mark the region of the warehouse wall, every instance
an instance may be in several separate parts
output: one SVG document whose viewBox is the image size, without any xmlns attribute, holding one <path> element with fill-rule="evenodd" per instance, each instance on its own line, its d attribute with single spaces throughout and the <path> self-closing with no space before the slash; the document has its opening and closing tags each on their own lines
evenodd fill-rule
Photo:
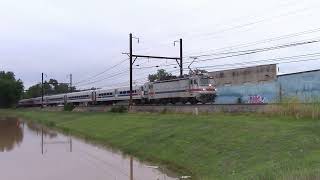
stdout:
<svg viewBox="0 0 320 180">
<path fill-rule="evenodd" d="M 281 87 L 281 95 L 284 97 L 297 97 L 302 101 L 306 102 L 314 100 L 320 100 L 320 70 L 315 70 L 317 71 L 311 71 L 300 73 L 285 75 L 278 76 L 278 78 L 277 82 Z"/>
<path fill-rule="evenodd" d="M 297 97 L 302 102 L 309 102 L 312 100 L 320 100 L 320 70 L 312 71 L 278 76 L 276 80 L 266 82 L 252 83 L 244 83 L 240 85 L 222 85 L 218 86 L 218 96 L 215 103 L 217 104 L 240 103 L 247 103 L 254 104 L 279 102 L 280 99 L 284 99 L 287 97 Z"/>
<path fill-rule="evenodd" d="M 273 81 L 277 79 L 277 67 L 274 63 L 270 65 L 264 65 L 251 67 L 236 69 L 227 70 L 211 72 L 208 74 L 214 78 L 218 86 L 231 85 L 241 85 L 244 83 L 257 83 Z"/>
</svg>

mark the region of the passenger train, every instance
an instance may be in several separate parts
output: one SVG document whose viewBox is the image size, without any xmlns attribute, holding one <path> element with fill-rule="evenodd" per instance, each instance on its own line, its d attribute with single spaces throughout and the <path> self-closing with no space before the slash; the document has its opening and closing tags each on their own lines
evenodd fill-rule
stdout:
<svg viewBox="0 0 320 180">
<path fill-rule="evenodd" d="M 191 76 L 163 81 L 148 82 L 143 85 L 133 87 L 132 95 L 134 104 L 165 104 L 188 103 L 193 104 L 214 102 L 216 96 L 217 90 L 214 85 L 214 79 L 206 75 L 195 75 Z M 88 105 L 111 104 L 130 100 L 130 87 L 123 87 L 125 88 L 109 89 L 104 89 L 92 90 L 77 92 L 54 95 L 44 97 L 43 104 L 41 97 L 20 100 L 18 105 L 21 107 L 46 105 L 47 106 L 56 106 L 70 103 L 76 105 Z"/>
</svg>

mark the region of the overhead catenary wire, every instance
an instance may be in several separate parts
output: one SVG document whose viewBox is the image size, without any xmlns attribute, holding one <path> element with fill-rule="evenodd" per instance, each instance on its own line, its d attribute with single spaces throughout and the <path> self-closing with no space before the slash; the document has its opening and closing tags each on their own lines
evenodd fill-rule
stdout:
<svg viewBox="0 0 320 180">
<path fill-rule="evenodd" d="M 97 87 L 100 88 L 101 88 L 110 87 L 108 88 L 115 87 L 119 87 L 121 85 L 128 86 L 128 83 L 131 81 L 123 81 L 123 82 L 108 84 L 101 86 Z M 134 79 L 133 81 L 146 80 L 147 80 L 147 77 L 143 77 L 143 78 Z M 179 70 L 178 69 L 174 69 L 174 70 L 167 71 L 168 73 L 179 72 Z M 146 72 L 148 73 L 140 74 L 139 73 L 140 77 L 142 75 L 146 75 L 152 73 L 150 72 Z M 141 82 L 144 83 L 146 82 Z"/>
<path fill-rule="evenodd" d="M 112 78 L 123 74 L 128 72 L 130 70 L 125 70 L 118 73 L 114 74 L 111 75 L 98 80 L 93 81 L 85 84 L 83 84 L 79 87 L 84 86 L 91 85 L 92 84 L 106 80 Z"/>
<path fill-rule="evenodd" d="M 220 30 L 218 30 L 214 32 L 207 33 L 203 33 L 199 36 L 197 36 L 193 35 L 192 38 L 186 38 L 185 36 L 185 39 L 192 39 L 199 38 L 197 39 L 204 37 L 202 38 L 206 38 L 206 40 L 211 39 L 213 38 L 211 36 L 220 34 L 225 32 L 234 30 L 239 29 L 250 26 L 254 25 L 271 20 L 272 20 L 288 16 L 296 14 L 307 11 L 308 10 L 316 8 L 314 6 L 312 7 L 306 7 L 294 10 L 284 13 L 281 14 L 268 17 L 262 18 L 259 20 L 254 21 L 238 25 L 232 26 L 231 27 Z M 210 37 L 212 38 L 207 38 Z"/>
<path fill-rule="evenodd" d="M 207 71 L 213 72 L 222 71 L 238 69 L 246 68 L 254 66 L 260 66 L 274 64 L 278 64 L 276 65 L 283 64 L 290 64 L 302 62 L 317 61 L 319 61 L 320 59 L 320 58 L 314 58 L 310 59 L 294 60 L 285 61 L 281 62 L 273 62 L 262 64 L 249 64 L 251 63 L 246 64 L 238 65 L 227 67 L 215 67 L 211 66 L 211 68 L 206 68 Z"/>
<path fill-rule="evenodd" d="M 115 68 L 116 67 L 117 67 L 128 60 L 128 58 L 121 60 L 120 62 L 110 67 L 109 67 L 103 71 L 96 74 L 91 77 L 88 78 L 74 83 L 76 85 L 87 82 L 91 80 L 96 78 L 97 77 L 102 76 L 100 75 L 104 74 L 109 71 Z"/>
<path fill-rule="evenodd" d="M 102 79 L 100 79 L 96 81 L 87 83 L 83 85 L 79 86 L 77 86 L 78 88 L 81 87 L 85 87 L 89 85 L 100 83 L 106 80 L 108 80 L 112 78 L 112 80 L 114 80 L 118 78 L 116 77 L 121 78 L 123 74 L 128 73 L 128 70 L 126 70 L 121 72 L 120 72 L 107 77 L 105 77 Z M 139 73 L 138 77 L 139 76 L 149 74 L 153 71 L 155 70 L 151 70 L 145 73 Z M 115 84 L 108 84 L 110 85 L 105 85 L 104 87 L 108 86 L 112 86 Z M 116 83 L 115 85 L 122 84 L 120 83 Z M 100 86 L 98 87 L 98 86 L 94 88 L 101 88 Z M 171 72 L 177 71 L 179 70 L 175 69 L 174 71 Z M 145 78 L 141 78 L 143 79 L 147 79 L 146 76 Z M 169 73 L 172 71 L 168 71 Z"/>
<path fill-rule="evenodd" d="M 270 7 L 266 9 L 266 8 L 263 9 L 267 11 L 265 12 L 270 12 L 271 9 L 274 13 L 275 8 L 291 7 L 291 6 L 295 5 L 300 4 L 300 2 L 292 1 L 288 1 L 283 3 L 283 1 L 280 2 L 283 4 L 278 4 L 275 6 Z M 251 13 L 245 16 L 243 16 L 239 18 L 234 19 L 227 23 L 231 24 L 235 22 L 239 22 L 239 20 L 244 19 L 252 18 L 252 17 L 256 18 L 258 16 L 256 15 L 252 15 L 252 11 Z M 171 39 L 162 42 L 161 44 L 168 44 L 169 41 L 171 42 L 172 40 L 179 36 L 181 37 L 184 35 L 180 33 L 178 34 L 168 36 L 168 39 Z M 223 25 L 224 27 L 226 23 L 224 22 L 225 23 L 220 23 L 212 25 L 214 27 L 221 26 Z M 190 36 L 194 37 L 195 35 L 195 33 L 189 35 L 186 36 Z M 189 39 L 188 37 L 184 36 L 184 39 Z M 201 33 L 204 34 L 209 34 L 207 33 Z M 196 33 L 196 34 L 200 34 L 198 33 Z M 261 12 L 260 10 L 259 13 Z M 247 16 L 250 15 L 249 17 Z M 145 50 L 147 49 L 142 49 Z"/>
<path fill-rule="evenodd" d="M 95 81 L 93 82 L 99 81 L 99 80 L 95 78 L 99 77 L 107 72 L 108 72 L 108 68 L 107 70 L 101 72 L 87 79 L 79 81 L 73 84 L 78 85 L 84 84 L 91 81 Z M 295 13 L 307 10 L 309 8 L 301 8 L 303 9 L 299 9 L 285 13 L 282 13 L 280 14 L 286 16 L 286 14 L 296 14 L 293 12 L 297 12 Z M 250 23 L 244 23 L 246 24 L 242 24 L 245 25 Z M 269 20 L 272 17 L 268 17 Z M 263 17 L 260 19 L 264 19 Z M 211 34 L 210 32 L 209 34 Z"/>
<path fill-rule="evenodd" d="M 105 79 L 106 78 L 100 79 L 95 79 L 95 81 L 91 80 L 94 78 L 98 77 L 106 72 L 102 72 L 102 74 L 98 74 L 90 78 L 90 79 L 84 82 L 92 81 L 94 82 L 89 82 L 89 84 L 93 84 L 100 81 Z M 208 55 L 201 56 L 199 57 L 213 56 L 212 54 L 210 54 Z M 234 54 L 236 52 L 229 52 L 230 54 Z M 259 52 L 249 52 L 252 53 L 257 53 Z M 136 69 L 141 69 L 139 68 L 133 68 Z M 262 52 L 260 49 L 259 53 L 261 51 L 262 53 L 263 51 Z M 243 53 L 245 52 L 247 51 L 243 51 Z M 167 66 L 171 66 L 170 64 Z M 225 54 L 227 53 L 222 53 Z M 227 58 L 229 57 L 224 57 Z M 162 66 L 164 65 L 159 65 Z M 155 67 L 157 66 L 152 66 Z M 217 54 L 213 54 L 215 55 Z M 165 64 L 164 66 L 166 66 Z M 85 83 L 84 85 L 86 85 Z"/>
<path fill-rule="evenodd" d="M 230 58 L 232 57 L 246 55 L 261 52 L 267 51 L 284 48 L 303 45 L 315 43 L 320 41 L 320 40 L 311 40 L 307 41 L 304 41 L 287 44 L 283 44 L 281 45 L 263 48 L 248 50 L 234 52 L 230 52 L 220 53 L 223 54 L 231 54 L 231 55 L 219 57 L 215 57 L 213 58 L 196 60 L 195 62 L 216 60 L 219 59 Z M 120 72 L 104 78 L 96 80 L 95 81 L 84 84 L 81 86 L 84 86 L 92 84 L 99 82 L 118 76 L 127 72 L 129 71 L 127 70 Z M 144 69 L 149 68 L 158 67 L 160 66 L 152 66 L 148 67 L 144 67 L 134 68 L 135 69 Z M 209 54 L 207 55 L 201 55 L 200 57 L 212 56 L 216 56 L 220 54 Z M 165 66 L 171 66 L 176 64 L 169 64 L 167 65 L 162 65 Z"/>
<path fill-rule="evenodd" d="M 291 47 L 304 45 L 311 44 L 315 43 L 320 42 L 320 39 L 310 39 L 308 40 L 295 42 L 284 44 L 273 46 L 269 47 L 261 48 L 246 50 L 233 51 L 217 53 L 207 54 L 201 54 L 194 57 L 198 57 L 196 58 L 205 57 L 216 56 L 230 54 L 241 55 L 243 54 L 246 55 L 246 53 L 251 54 L 251 53 L 255 53 L 280 49 Z M 233 55 L 229 55 L 231 56 Z"/>
<path fill-rule="evenodd" d="M 219 57 L 208 58 L 206 59 L 201 59 L 193 61 L 194 62 L 200 62 L 216 60 L 229 58 L 247 55 L 254 54 L 262 52 L 270 51 L 275 50 L 292 47 L 299 46 L 316 43 L 320 42 L 320 39 L 315 39 L 317 40 L 312 40 L 295 42 L 291 43 L 283 44 L 275 46 L 268 47 L 255 49 L 239 51 L 224 52 L 224 53 L 217 54 L 213 54 L 199 55 L 198 57 L 217 56 Z M 144 67 L 134 68 L 137 69 L 146 69 L 154 67 L 157 67 L 155 66 L 147 66 L 149 67 Z M 171 66 L 176 64 L 168 64 L 166 65 L 162 65 L 165 66 Z M 230 54 L 232 55 L 220 56 L 218 55 L 223 55 L 225 54 Z M 186 63 L 190 63 L 191 61 L 189 62 L 184 62 Z"/>
<path fill-rule="evenodd" d="M 298 32 L 285 35 L 275 37 L 252 42 L 239 44 L 230 46 L 226 46 L 226 47 L 209 50 L 205 51 L 192 53 L 188 53 L 189 55 L 184 57 L 184 58 L 192 56 L 197 56 L 197 54 L 201 54 L 207 52 L 207 53 L 211 52 L 215 52 L 219 53 L 220 52 L 225 52 L 222 50 L 231 49 L 236 49 L 253 46 L 255 45 L 268 43 L 285 39 L 296 37 L 309 34 L 314 33 L 320 32 L 320 28 L 315 28 L 309 30 Z"/>
<path fill-rule="evenodd" d="M 307 61 L 320 60 L 320 53 L 313 53 L 311 54 L 305 54 L 301 55 L 284 57 L 267 59 L 260 60 L 254 61 L 249 61 L 236 63 L 222 64 L 207 66 L 198 66 L 195 68 L 206 68 L 206 69 L 210 68 L 227 67 L 233 67 L 241 65 L 248 65 L 252 64 L 263 63 L 258 65 L 264 65 L 272 63 L 273 64 L 280 64 L 289 63 L 302 62 Z M 315 58 L 316 59 L 310 59 L 294 60 L 296 59 L 300 59 L 303 58 Z M 319 57 L 317 58 L 314 57 Z M 286 60 L 288 61 L 285 61 Z"/>
</svg>

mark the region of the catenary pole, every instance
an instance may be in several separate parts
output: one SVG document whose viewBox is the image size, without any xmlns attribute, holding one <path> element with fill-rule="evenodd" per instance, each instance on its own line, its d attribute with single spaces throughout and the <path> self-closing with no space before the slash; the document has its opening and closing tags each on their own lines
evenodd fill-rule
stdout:
<svg viewBox="0 0 320 180">
<path fill-rule="evenodd" d="M 129 38 L 129 52 L 130 50 L 129 55 L 130 60 L 129 64 L 130 62 L 130 68 L 129 66 L 130 70 L 130 95 L 129 106 L 130 108 L 133 104 L 132 92 L 133 90 L 132 85 L 132 81 L 133 77 L 132 79 L 133 74 L 132 69 L 133 71 L 132 67 L 133 63 L 132 50 L 132 33 L 130 33 Z"/>
<path fill-rule="evenodd" d="M 135 62 L 137 58 L 141 58 L 156 59 L 169 59 L 176 60 L 176 61 L 180 68 L 180 75 L 182 78 L 183 74 L 183 51 L 182 46 L 183 48 L 182 39 L 178 40 L 180 41 L 174 41 L 174 46 L 176 42 L 180 43 L 180 57 L 179 57 L 158 56 L 142 55 L 133 54 L 133 50 L 132 43 L 133 38 L 137 39 L 139 44 L 139 38 L 135 37 L 134 38 L 131 32 L 129 35 L 129 53 L 124 53 L 122 54 L 127 54 L 129 57 L 129 61 L 130 79 L 130 91 L 129 108 L 131 108 L 133 104 L 133 96 L 132 98 L 133 92 L 133 70 L 133 65 Z M 134 60 L 133 61 L 133 56 L 136 59 Z"/>
<path fill-rule="evenodd" d="M 182 49 L 183 45 L 182 39 L 180 39 L 180 77 L 184 76 L 183 75 L 183 47 Z"/>
<path fill-rule="evenodd" d="M 43 83 L 44 79 L 44 73 L 42 73 L 42 77 L 41 86 L 41 100 L 42 98 L 41 103 L 41 108 L 43 108 L 44 104 L 43 106 L 44 96 L 44 81 Z"/>
<path fill-rule="evenodd" d="M 69 79 L 70 77 L 70 92 L 72 92 L 72 75 L 71 73 Z"/>
</svg>

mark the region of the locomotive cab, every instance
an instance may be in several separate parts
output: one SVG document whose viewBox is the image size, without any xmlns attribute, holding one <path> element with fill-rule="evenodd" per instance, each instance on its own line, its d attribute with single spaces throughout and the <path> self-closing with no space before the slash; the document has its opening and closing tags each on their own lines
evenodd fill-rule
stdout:
<svg viewBox="0 0 320 180">
<path fill-rule="evenodd" d="M 198 75 L 200 76 L 195 76 L 191 78 L 190 79 L 190 92 L 192 92 L 195 96 L 196 100 L 201 102 L 203 103 L 214 102 L 214 101 L 216 94 L 215 82 L 213 78 L 214 77 L 211 77 L 203 75 Z"/>
</svg>

